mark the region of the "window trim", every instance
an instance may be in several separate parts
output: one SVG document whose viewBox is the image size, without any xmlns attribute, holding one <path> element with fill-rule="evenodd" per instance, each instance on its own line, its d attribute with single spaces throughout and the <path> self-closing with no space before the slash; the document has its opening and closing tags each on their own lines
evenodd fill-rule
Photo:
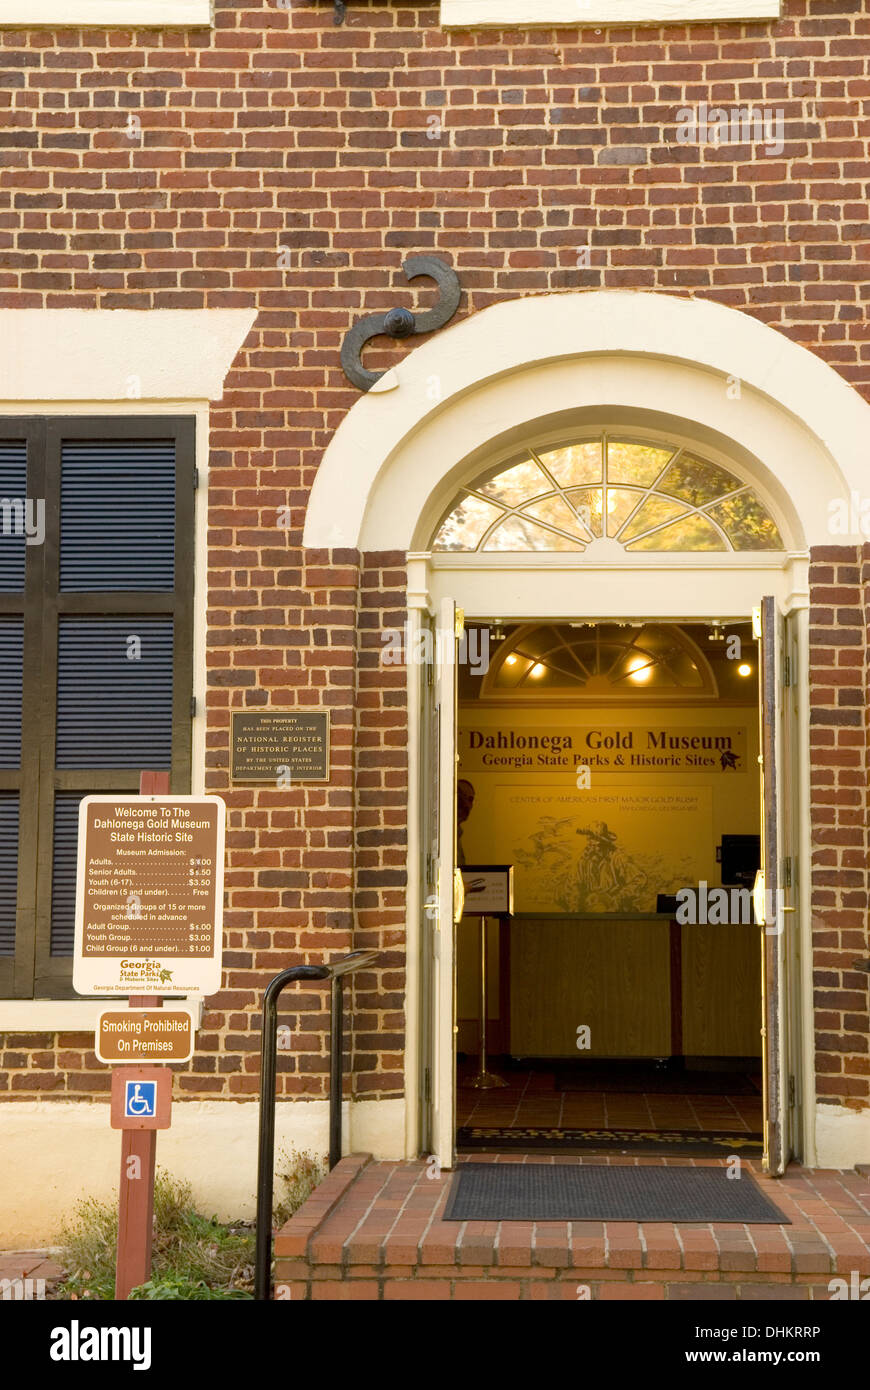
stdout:
<svg viewBox="0 0 870 1390">
<path fill-rule="evenodd" d="M 41 27 L 63 28 L 80 27 L 166 28 L 173 27 L 213 27 L 213 0 L 0 0 L 0 28 L 27 29 Z"/>
<path fill-rule="evenodd" d="M 705 23 L 710 21 L 733 22 L 754 22 L 782 17 L 782 0 L 441 0 L 441 23 L 443 27 L 474 28 L 511 26 L 534 27 L 561 25 L 583 28 L 592 25 L 607 26 Z"/>
<path fill-rule="evenodd" d="M 138 769 L 56 769 L 55 762 L 58 621 L 61 614 L 128 615 L 132 613 L 172 615 L 174 625 L 171 790 L 186 793 L 191 788 L 193 723 L 190 707 L 193 688 L 196 420 L 194 415 L 102 415 L 2 417 L 0 432 L 8 438 L 28 439 L 28 495 L 45 497 L 46 532 L 44 545 L 28 547 L 24 595 L 0 594 L 0 614 L 24 613 L 25 635 L 24 708 L 39 706 L 39 719 L 24 720 L 20 769 L 0 772 L 0 789 L 20 788 L 19 844 L 37 845 L 37 830 L 52 826 L 55 792 L 139 791 Z M 72 439 L 151 439 L 170 436 L 176 444 L 175 509 L 175 563 L 172 592 L 135 591 L 61 592 L 59 587 L 60 451 L 64 441 Z M 0 959 L 0 997 L 74 999 L 71 958 L 50 955 L 53 848 L 50 831 L 34 857 L 19 855 L 15 955 Z"/>
</svg>

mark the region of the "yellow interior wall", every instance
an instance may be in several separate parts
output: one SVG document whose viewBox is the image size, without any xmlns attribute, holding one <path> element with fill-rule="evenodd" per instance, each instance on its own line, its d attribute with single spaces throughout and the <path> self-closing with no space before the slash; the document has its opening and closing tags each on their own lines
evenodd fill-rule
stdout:
<svg viewBox="0 0 870 1390">
<path fill-rule="evenodd" d="M 513 981 L 537 965 L 540 975 L 519 998 L 513 988 L 512 1050 L 529 1055 L 572 1055 L 574 1025 L 590 1021 L 573 1014 L 595 1010 L 595 972 L 599 972 L 599 993 L 607 994 L 607 1018 L 593 1032 L 602 1055 L 649 1055 L 669 1051 L 660 997 L 665 978 L 660 942 L 643 981 L 631 988 L 631 962 L 638 959 L 638 930 L 651 945 L 656 931 L 666 939 L 667 925 L 588 924 L 584 938 L 569 906 L 577 863 L 590 837 L 577 834 L 577 827 L 605 823 L 631 857 L 652 866 L 632 911 L 655 911 L 656 891 L 671 891 L 704 878 L 712 888 L 722 881 L 715 850 L 724 834 L 754 834 L 759 828 L 758 707 L 712 703 L 590 705 L 568 702 L 471 702 L 460 705 L 458 775 L 475 786 L 475 804 L 463 830 L 462 845 L 466 863 L 515 863 L 515 908 L 518 913 L 562 913 L 567 923 L 514 924 L 513 935 Z M 691 1055 L 755 1055 L 758 1050 L 758 950 L 754 927 L 684 927 L 683 932 L 684 1053 Z M 739 732 L 739 770 L 715 768 L 641 771 L 591 770 L 589 789 L 577 789 L 574 762 L 584 751 L 585 730 L 636 732 L 650 728 Z M 536 766 L 536 751 L 518 750 L 533 766 L 487 769 L 469 745 L 471 729 L 487 734 L 550 734 L 575 739 L 558 768 Z M 457 946 L 459 1049 L 476 1051 L 479 1001 L 479 931 L 468 918 L 459 927 Z M 498 1019 L 498 938 L 494 927 L 489 934 L 489 1018 Z M 565 1026 L 552 1025 L 565 1047 L 538 1049 L 548 1040 L 535 1019 L 551 1013 L 557 996 Z M 619 976 L 620 951 L 625 959 L 625 993 L 604 986 Z M 552 824 L 559 827 L 559 850 L 553 851 Z M 537 836 L 544 816 L 549 834 Z M 511 749 L 495 749 L 495 756 L 511 756 Z"/>
</svg>

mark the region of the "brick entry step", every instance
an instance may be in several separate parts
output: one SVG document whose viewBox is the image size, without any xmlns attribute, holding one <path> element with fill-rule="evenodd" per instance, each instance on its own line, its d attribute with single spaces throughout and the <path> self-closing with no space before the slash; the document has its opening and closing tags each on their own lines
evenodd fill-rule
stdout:
<svg viewBox="0 0 870 1390">
<path fill-rule="evenodd" d="M 343 1159 L 276 1237 L 276 1297 L 285 1299 L 436 1300 L 575 1300 L 582 1298 L 617 1300 L 829 1300 L 831 1279 L 870 1276 L 870 1168 L 846 1171 L 791 1167 L 785 1177 L 772 1184 L 772 1196 L 792 1226 L 606 1222 L 443 1222 L 442 1215 L 453 1174 L 437 1174 L 427 1162 L 375 1162 L 366 1154 Z M 543 1158 L 537 1154 L 530 1161 L 696 1165 L 721 1164 L 722 1160 L 661 1159 L 588 1156 Z M 523 1155 L 488 1155 L 492 1162 L 524 1162 Z M 748 1165 L 765 1186 L 757 1161 Z"/>
</svg>

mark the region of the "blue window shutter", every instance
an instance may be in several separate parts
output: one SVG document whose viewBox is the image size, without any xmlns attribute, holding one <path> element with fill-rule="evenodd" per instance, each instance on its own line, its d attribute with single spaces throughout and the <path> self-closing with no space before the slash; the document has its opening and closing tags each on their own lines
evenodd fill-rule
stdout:
<svg viewBox="0 0 870 1390">
<path fill-rule="evenodd" d="M 59 769 L 82 768 L 167 768 L 171 767 L 173 676 L 173 619 L 139 616 L 117 618 L 60 617 L 58 639 L 56 764 Z M 139 651 L 138 658 L 127 655 Z"/>
<path fill-rule="evenodd" d="M 171 592 L 174 584 L 175 550 L 175 445 L 173 441 L 130 440 L 64 441 L 61 454 L 60 516 L 60 589 L 64 592 L 146 591 Z"/>
<path fill-rule="evenodd" d="M 21 756 L 23 653 L 23 619 L 17 618 L 0 619 L 0 767 L 10 769 L 19 767 Z"/>
<path fill-rule="evenodd" d="M 0 797 L 0 956 L 14 956 L 15 942 L 18 862 L 19 826 L 19 796 L 17 792 L 1 792 Z"/>
<path fill-rule="evenodd" d="M 25 442 L 0 442 L 0 592 L 23 592 L 25 583 L 26 538 L 21 523 L 27 488 L 27 456 Z"/>
</svg>

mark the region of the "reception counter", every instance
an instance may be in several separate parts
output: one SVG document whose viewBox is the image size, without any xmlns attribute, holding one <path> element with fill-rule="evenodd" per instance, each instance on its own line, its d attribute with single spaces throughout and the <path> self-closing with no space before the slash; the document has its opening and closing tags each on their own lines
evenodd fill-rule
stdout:
<svg viewBox="0 0 870 1390">
<path fill-rule="evenodd" d="M 681 925 L 659 914 L 517 914 L 508 922 L 490 924 L 492 971 L 489 994 L 492 1033 L 501 1043 L 492 1048 L 520 1057 L 754 1057 L 760 1055 L 760 938 L 757 926 Z M 476 1035 L 474 1003 L 479 980 L 478 948 L 479 928 L 475 919 L 461 923 L 458 956 L 460 1049 L 474 1051 Z M 577 1051 L 577 1029 L 590 1028 L 590 1049 Z"/>
</svg>

